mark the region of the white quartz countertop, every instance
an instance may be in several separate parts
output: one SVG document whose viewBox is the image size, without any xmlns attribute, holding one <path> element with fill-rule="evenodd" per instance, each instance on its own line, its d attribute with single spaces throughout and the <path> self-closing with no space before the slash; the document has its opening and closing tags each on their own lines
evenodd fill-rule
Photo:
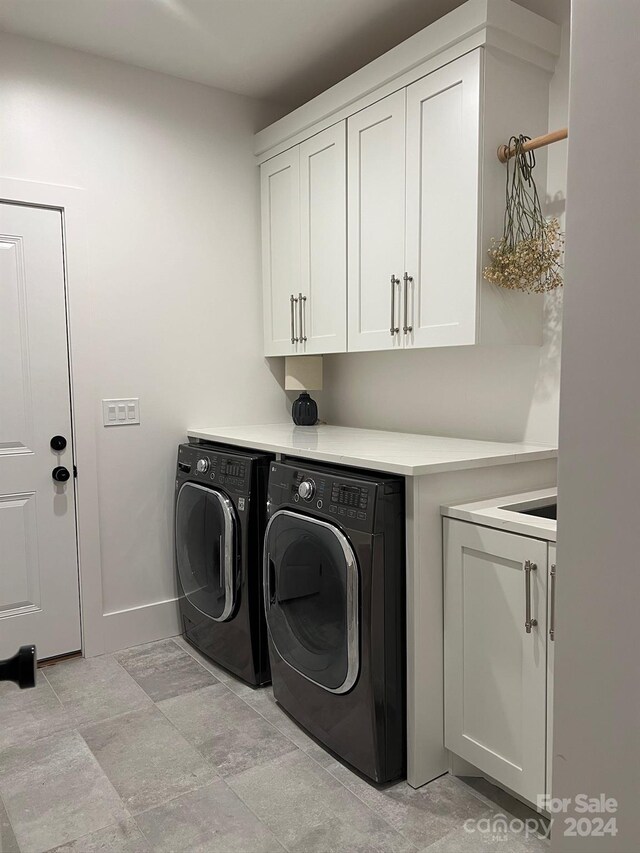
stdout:
<svg viewBox="0 0 640 853">
<path fill-rule="evenodd" d="M 298 427 L 291 422 L 278 424 L 231 426 L 188 429 L 188 438 L 224 443 L 236 446 L 300 457 L 308 459 L 410 476 L 553 458 L 557 456 L 557 448 L 547 445 L 528 443 L 505 443 L 321 425 L 310 427 Z"/>
<path fill-rule="evenodd" d="M 515 506 L 538 507 L 557 501 L 557 488 L 546 489 L 452 506 L 442 506 L 441 511 L 444 516 L 535 538 L 555 542 L 557 535 L 557 521 L 525 514 L 509 508 Z"/>
</svg>

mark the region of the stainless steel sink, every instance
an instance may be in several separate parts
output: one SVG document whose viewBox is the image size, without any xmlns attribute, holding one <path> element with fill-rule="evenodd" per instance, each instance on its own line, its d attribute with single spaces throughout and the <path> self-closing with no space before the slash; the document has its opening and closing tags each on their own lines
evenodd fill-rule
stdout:
<svg viewBox="0 0 640 853">
<path fill-rule="evenodd" d="M 546 519 L 557 520 L 557 500 L 551 500 L 547 499 L 546 501 L 540 501 L 501 506 L 500 509 L 519 513 Z"/>
</svg>

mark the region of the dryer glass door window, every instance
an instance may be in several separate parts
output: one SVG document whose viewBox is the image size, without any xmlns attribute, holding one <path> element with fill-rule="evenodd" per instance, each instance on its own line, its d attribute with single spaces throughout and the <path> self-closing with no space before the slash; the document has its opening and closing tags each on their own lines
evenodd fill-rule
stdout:
<svg viewBox="0 0 640 853">
<path fill-rule="evenodd" d="M 283 510 L 274 514 L 268 526 L 265 541 L 265 567 L 264 576 L 267 622 L 273 644 L 280 657 L 303 676 L 327 690 L 337 693 L 347 692 L 356 681 L 359 669 L 358 623 L 359 619 L 359 575 L 356 557 L 348 540 L 337 527 L 328 523 Z"/>
<path fill-rule="evenodd" d="M 176 554 L 178 575 L 185 597 L 203 614 L 217 621 L 224 621 L 231 616 L 235 605 L 237 555 L 236 550 L 236 523 L 234 507 L 228 498 L 216 490 L 192 483 L 184 483 L 178 495 L 176 510 Z"/>
</svg>

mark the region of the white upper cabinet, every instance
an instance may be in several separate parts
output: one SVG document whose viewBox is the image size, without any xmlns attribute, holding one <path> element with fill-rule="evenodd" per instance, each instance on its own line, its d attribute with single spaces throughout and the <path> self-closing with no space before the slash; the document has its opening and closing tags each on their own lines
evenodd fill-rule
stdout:
<svg viewBox="0 0 640 853">
<path fill-rule="evenodd" d="M 262 243 L 264 341 L 266 356 L 296 353 L 295 331 L 298 303 L 293 301 L 298 295 L 300 284 L 300 232 L 299 193 L 300 173 L 298 148 L 294 148 L 268 161 L 261 168 Z"/>
<path fill-rule="evenodd" d="M 393 349 L 402 347 L 403 343 L 400 321 L 401 281 L 404 272 L 405 158 L 405 89 L 392 94 L 349 118 L 347 126 L 348 146 L 348 345 L 349 351 Z"/>
<path fill-rule="evenodd" d="M 346 152 L 345 123 L 341 122 L 315 136 L 300 145 L 301 292 L 303 301 L 301 306 L 302 326 L 300 330 L 304 353 L 310 354 L 346 351 L 347 283 L 346 260 Z"/>
<path fill-rule="evenodd" d="M 406 233 L 406 286 L 403 280 L 403 331 L 407 346 L 418 347 L 476 344 L 476 324 L 478 295 L 481 80 L 482 51 L 476 50 L 409 86 L 407 92 Z"/>
<path fill-rule="evenodd" d="M 262 164 L 261 170 L 263 293 L 265 355 L 279 355 L 338 352 L 346 350 L 346 158 L 345 123 L 341 122 Z"/>
<path fill-rule="evenodd" d="M 470 1 L 256 135 L 256 151 L 262 170 L 263 274 L 266 354 L 315 353 L 489 344 L 541 345 L 543 297 L 500 289 L 482 279 L 492 238 L 502 237 L 506 173 L 495 152 L 513 133 L 540 134 L 547 130 L 549 82 L 561 44 L 558 26 L 507 0 Z M 547 159 L 541 150 L 536 171 L 539 188 L 544 193 Z"/>
</svg>

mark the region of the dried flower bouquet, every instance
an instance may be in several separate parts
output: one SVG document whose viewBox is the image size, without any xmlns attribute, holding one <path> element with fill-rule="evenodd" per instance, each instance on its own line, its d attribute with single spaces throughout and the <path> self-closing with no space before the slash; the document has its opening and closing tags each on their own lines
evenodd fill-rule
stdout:
<svg viewBox="0 0 640 853">
<path fill-rule="evenodd" d="M 561 286 L 563 282 L 561 271 L 564 241 L 557 218 L 547 221 L 543 215 L 532 172 L 535 165 L 534 152 L 524 152 L 522 146 L 530 138 L 521 135 L 510 139 L 509 145 L 516 152 L 507 162 L 506 201 L 503 238 L 499 241 L 494 239 L 488 253 L 492 263 L 484 269 L 484 277 L 489 281 L 505 288 L 537 293 L 544 293 Z"/>
</svg>

